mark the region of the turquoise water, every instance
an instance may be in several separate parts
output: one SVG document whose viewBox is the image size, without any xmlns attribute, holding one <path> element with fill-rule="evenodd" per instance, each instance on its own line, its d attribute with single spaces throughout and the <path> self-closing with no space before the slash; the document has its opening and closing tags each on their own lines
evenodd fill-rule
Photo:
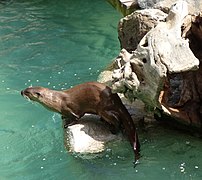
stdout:
<svg viewBox="0 0 202 180">
<path fill-rule="evenodd" d="M 118 21 L 121 16 L 104 0 L 97 0 L 93 1 L 87 0 L 83 1 L 75 0 L 61 0 L 57 1 L 49 0 L 19 0 L 0 3 L 0 114 L 0 180 L 31 180 L 40 179 L 61 180 L 66 179 L 70 180 L 79 179 L 93 180 L 98 179 L 193 179 L 202 179 L 202 156 L 201 151 L 202 147 L 202 143 L 201 139 L 168 129 L 160 127 L 152 127 L 144 131 L 139 134 L 142 147 L 142 157 L 139 165 L 134 169 L 132 165 L 133 154 L 127 141 L 115 144 L 111 150 L 107 150 L 97 158 L 89 160 L 83 160 L 74 155 L 67 153 L 63 144 L 63 132 L 60 118 L 58 115 L 48 111 L 38 105 L 34 105 L 22 98 L 20 94 L 21 90 L 31 85 L 36 86 L 45 86 L 50 88 L 59 89 L 68 88 L 76 84 L 87 81 L 96 80 L 99 73 L 119 52 L 119 43 L 117 37 L 117 25 Z"/>
</svg>

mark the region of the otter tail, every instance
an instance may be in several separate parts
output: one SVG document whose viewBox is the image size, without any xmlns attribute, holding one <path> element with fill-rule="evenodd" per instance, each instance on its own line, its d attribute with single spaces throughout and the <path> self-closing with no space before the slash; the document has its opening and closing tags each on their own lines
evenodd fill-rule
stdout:
<svg viewBox="0 0 202 180">
<path fill-rule="evenodd" d="M 126 134 L 133 149 L 135 158 L 135 164 L 140 157 L 140 145 L 138 137 L 136 130 L 136 128 L 131 116 L 128 111 L 124 104 L 123 104 L 121 100 L 117 94 L 113 94 L 112 97 L 113 95 L 114 104 L 118 104 L 119 105 L 117 109 L 117 110 L 119 113 L 119 118 L 117 119 L 120 119 L 121 123 L 122 124 Z"/>
<path fill-rule="evenodd" d="M 124 118 L 123 116 L 122 121 L 127 137 L 128 136 L 129 141 L 133 149 L 135 158 L 134 156 L 135 162 L 134 161 L 135 165 L 137 161 L 140 157 L 140 145 L 138 135 L 136 129 L 136 128 L 132 119 L 129 113 L 125 107 L 124 105 L 125 112 L 121 112 L 124 114 Z"/>
</svg>

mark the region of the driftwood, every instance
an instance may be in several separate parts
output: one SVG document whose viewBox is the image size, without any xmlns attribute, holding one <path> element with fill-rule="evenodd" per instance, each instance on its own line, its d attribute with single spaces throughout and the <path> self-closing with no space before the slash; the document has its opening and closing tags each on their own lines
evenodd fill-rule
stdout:
<svg viewBox="0 0 202 180">
<path fill-rule="evenodd" d="M 159 22 L 160 21 L 164 21 L 167 16 L 167 14 L 158 9 L 147 9 L 143 10 L 138 10 L 125 17 L 120 20 L 118 27 L 118 37 L 120 41 L 121 47 L 122 48 L 126 49 L 130 53 L 136 49 L 141 39 L 145 36 L 147 32 L 156 26 Z"/>
<path fill-rule="evenodd" d="M 128 15 L 136 10 L 141 9 L 157 9 L 161 10 L 165 12 L 168 12 L 170 7 L 176 0 L 109 0 L 107 1 L 125 16 Z M 200 0 L 187 0 L 188 5 L 189 9 L 189 13 L 192 14 L 198 13 L 201 11 L 202 7 L 202 1 Z"/>
<path fill-rule="evenodd" d="M 202 126 L 202 109 L 201 105 L 202 99 L 202 67 L 200 63 L 198 71 L 187 71 L 189 72 L 175 74 L 168 76 L 168 85 L 170 86 L 165 87 L 161 93 L 160 101 L 168 111 L 171 116 L 174 117 L 180 122 L 190 126 L 195 127 L 201 132 Z M 202 58 L 202 53 L 201 49 L 202 41 L 202 15 L 200 14 L 198 15 L 190 15 L 185 18 L 182 30 L 182 35 L 189 39 L 189 43 L 191 49 L 195 55 L 201 62 Z M 175 86 L 176 82 L 178 84 L 176 88 Z"/>
<path fill-rule="evenodd" d="M 129 53 L 126 49 L 122 49 L 115 62 L 115 69 L 112 76 L 113 80 L 112 88 L 116 92 L 123 93 L 126 97 L 132 101 L 137 98 L 142 100 L 151 110 L 159 109 L 170 116 L 176 118 L 182 123 L 201 128 L 201 124 L 200 120 L 202 111 L 201 104 L 202 91 L 199 91 L 202 89 L 200 77 L 201 75 L 199 67 L 199 59 L 201 59 L 201 55 L 199 48 L 202 41 L 201 29 L 201 16 L 195 17 L 187 16 L 188 12 L 187 3 L 183 1 L 179 1 L 171 6 L 169 13 L 164 22 L 160 22 L 143 37 L 135 50 Z M 190 40 L 185 40 L 186 37 Z"/>
</svg>

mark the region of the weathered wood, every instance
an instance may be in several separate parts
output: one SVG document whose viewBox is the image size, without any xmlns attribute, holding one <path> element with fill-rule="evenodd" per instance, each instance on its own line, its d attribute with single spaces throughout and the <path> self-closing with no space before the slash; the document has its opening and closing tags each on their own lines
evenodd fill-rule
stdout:
<svg viewBox="0 0 202 180">
<path fill-rule="evenodd" d="M 119 56 L 116 60 L 117 68 L 114 72 L 113 77 L 114 83 L 112 87 L 115 92 L 120 92 L 124 94 L 131 99 L 135 98 L 139 98 L 148 105 L 155 109 L 156 107 L 161 108 L 158 98 L 163 87 L 166 78 L 168 73 L 177 73 L 190 70 L 195 70 L 198 68 L 199 62 L 190 49 L 187 41 L 181 38 L 181 29 L 182 21 L 188 13 L 186 1 L 179 1 L 171 7 L 170 11 L 167 17 L 165 22 L 161 22 L 154 28 L 147 33 L 142 39 L 134 52 L 130 53 L 123 49 Z"/>
<path fill-rule="evenodd" d="M 202 126 L 202 87 L 202 67 L 200 63 L 199 70 L 191 72 L 187 72 L 168 77 L 168 86 L 162 91 L 162 95 L 160 99 L 161 103 L 164 107 L 165 112 L 180 122 L 185 124 L 191 127 L 195 127 L 201 130 Z M 186 17 L 182 30 L 183 36 L 188 38 L 191 49 L 195 55 L 201 62 L 202 58 L 202 53 L 201 49 L 202 43 L 202 14 L 197 15 L 190 15 Z M 178 85 L 176 88 L 173 82 L 175 78 Z"/>
<path fill-rule="evenodd" d="M 168 12 L 170 7 L 176 0 L 108 0 L 110 3 L 111 4 L 125 16 L 139 9 L 153 9 L 153 8 L 161 10 L 165 12 Z M 193 14 L 198 13 L 201 11 L 202 7 L 202 1 L 200 0 L 187 0 L 189 10 L 190 14 Z"/>
<path fill-rule="evenodd" d="M 121 49 L 125 49 L 129 52 L 131 53 L 133 51 L 137 48 L 137 46 L 141 40 L 146 34 L 147 32 L 156 26 L 159 22 L 160 21 L 164 21 L 167 16 L 167 14 L 157 9 L 147 9 L 143 10 L 138 10 L 125 17 L 120 20 L 118 27 L 118 37 L 120 41 Z"/>
</svg>

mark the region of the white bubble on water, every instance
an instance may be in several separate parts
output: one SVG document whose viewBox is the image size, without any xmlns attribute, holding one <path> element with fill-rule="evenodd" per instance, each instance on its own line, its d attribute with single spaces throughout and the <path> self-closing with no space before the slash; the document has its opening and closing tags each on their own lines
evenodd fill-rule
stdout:
<svg viewBox="0 0 202 180">
<path fill-rule="evenodd" d="M 181 166 L 180 168 L 180 172 L 183 173 L 185 172 L 185 168 Z"/>
<path fill-rule="evenodd" d="M 185 163 L 181 163 L 181 166 L 185 166 Z"/>
<path fill-rule="evenodd" d="M 188 141 L 186 141 L 186 145 L 189 145 L 191 143 Z"/>
<path fill-rule="evenodd" d="M 112 150 L 108 148 L 106 150 L 107 152 L 111 152 Z"/>
</svg>

